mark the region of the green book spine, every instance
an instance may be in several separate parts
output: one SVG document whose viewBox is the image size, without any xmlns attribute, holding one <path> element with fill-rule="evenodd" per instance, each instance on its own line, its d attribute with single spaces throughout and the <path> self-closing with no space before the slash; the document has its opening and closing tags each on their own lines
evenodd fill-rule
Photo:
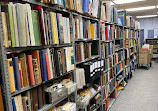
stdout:
<svg viewBox="0 0 158 111">
<path fill-rule="evenodd" d="M 38 16 L 38 12 L 33 10 L 32 10 L 31 14 L 32 13 L 33 29 L 34 31 L 35 45 L 37 46 L 41 45 L 40 32 L 39 25 Z"/>
<path fill-rule="evenodd" d="M 11 35 L 12 47 L 15 47 L 16 46 L 15 41 L 14 27 L 13 21 L 12 10 L 12 6 L 10 5 L 8 5 L 9 18 L 10 26 Z"/>
</svg>

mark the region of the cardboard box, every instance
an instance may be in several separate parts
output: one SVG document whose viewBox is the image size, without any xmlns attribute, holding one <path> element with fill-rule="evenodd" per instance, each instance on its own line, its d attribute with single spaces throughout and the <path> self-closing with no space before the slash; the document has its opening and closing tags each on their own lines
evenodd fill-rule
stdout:
<svg viewBox="0 0 158 111">
<path fill-rule="evenodd" d="M 151 60 L 151 58 L 150 51 L 147 49 L 140 49 L 139 52 L 139 64 L 149 64 Z"/>
</svg>

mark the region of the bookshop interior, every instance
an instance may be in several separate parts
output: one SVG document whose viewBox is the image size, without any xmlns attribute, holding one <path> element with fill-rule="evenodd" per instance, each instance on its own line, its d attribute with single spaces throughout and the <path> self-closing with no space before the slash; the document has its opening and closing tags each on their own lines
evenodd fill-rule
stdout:
<svg viewBox="0 0 158 111">
<path fill-rule="evenodd" d="M 0 0 L 0 111 L 158 111 L 158 37 L 158 0 Z"/>
</svg>

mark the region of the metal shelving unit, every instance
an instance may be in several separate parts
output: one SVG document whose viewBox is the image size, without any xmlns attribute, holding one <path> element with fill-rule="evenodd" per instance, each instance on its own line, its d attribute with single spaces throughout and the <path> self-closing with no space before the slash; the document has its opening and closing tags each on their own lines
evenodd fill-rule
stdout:
<svg viewBox="0 0 158 111">
<path fill-rule="evenodd" d="M 122 40 L 124 45 L 125 40 L 133 39 L 134 40 L 135 38 L 129 38 L 127 39 L 123 38 L 106 41 L 104 41 L 100 40 L 100 24 L 101 22 L 105 22 L 105 24 L 109 25 L 120 27 L 124 30 L 125 29 L 134 30 L 134 28 L 131 28 L 126 26 L 122 26 L 117 24 L 104 21 L 99 18 L 92 17 L 92 16 L 73 11 L 72 10 L 64 9 L 57 7 L 53 5 L 46 4 L 40 3 L 35 0 L 16 0 L 19 2 L 25 3 L 29 3 L 33 5 L 42 5 L 42 7 L 46 8 L 50 8 L 56 11 L 63 13 L 67 13 L 71 16 L 69 17 L 77 16 L 81 16 L 86 19 L 88 19 L 94 21 L 98 23 L 98 39 L 94 40 L 90 39 L 83 39 L 75 40 L 70 44 L 49 45 L 43 46 L 39 46 L 21 47 L 9 48 L 5 48 L 3 42 L 4 37 L 3 36 L 2 24 L 1 13 L 0 14 L 0 32 L 1 30 L 0 37 L 0 57 L 1 59 L 0 64 L 2 75 L 3 94 L 5 99 L 6 110 L 9 111 L 13 111 L 12 101 L 12 97 L 13 97 L 24 92 L 32 89 L 41 85 L 49 83 L 56 79 L 62 78 L 64 76 L 70 73 L 73 73 L 73 81 L 76 82 L 76 69 L 77 65 L 93 60 L 99 58 L 101 58 L 101 43 L 114 43 L 114 46 L 115 46 L 116 45 L 116 41 L 121 40 Z M 71 46 L 75 49 L 75 43 L 78 42 L 92 42 L 94 41 L 99 43 L 98 55 L 92 56 L 92 57 L 80 62 L 75 62 L 74 65 L 74 70 L 66 73 L 62 76 L 60 77 L 54 78 L 50 80 L 37 85 L 31 86 L 26 87 L 19 90 L 14 93 L 11 93 L 10 90 L 9 77 L 8 73 L 7 60 L 7 56 L 10 54 L 19 53 L 33 50 L 37 50 L 49 48 L 54 48 L 67 47 Z M 124 59 L 120 61 L 112 67 L 114 70 L 114 78 L 113 78 L 107 83 L 104 86 L 102 83 L 102 76 L 100 77 L 101 89 L 96 92 L 91 98 L 91 99 L 95 97 L 98 93 L 101 93 L 102 101 L 102 102 L 99 107 L 96 108 L 94 111 L 98 111 L 98 110 L 100 107 L 100 111 L 104 110 L 103 109 L 103 104 L 114 91 L 116 91 L 117 86 L 118 86 L 122 81 L 124 85 L 125 72 L 125 68 L 129 67 L 131 65 L 125 66 L 124 60 L 125 62 L 125 58 L 122 58 Z M 114 79 L 115 79 L 115 85 L 113 89 L 108 96 L 107 94 L 106 97 L 103 101 L 103 88 L 107 88 L 105 87 Z M 69 95 L 66 96 L 60 100 L 59 100 L 54 104 L 46 104 L 43 108 L 38 110 L 39 111 L 45 111 L 51 108 L 57 104 L 61 102 L 67 98 L 69 98 Z M 125 48 L 123 44 L 123 48 L 122 48 L 115 50 L 115 47 L 114 47 L 114 51 L 113 54 L 106 57 L 104 59 L 110 58 L 110 57 L 115 55 L 115 53 L 121 50 L 123 51 L 123 54 L 125 54 L 125 52 L 126 46 Z M 123 61 L 123 68 L 117 74 L 116 71 L 116 66 Z M 118 91 L 120 92 L 116 95 L 116 93 L 115 92 L 115 96 L 111 102 L 109 107 L 108 110 L 110 109 L 112 105 L 116 100 L 116 99 L 118 96 L 122 91 Z M 120 78 L 122 79 L 118 81 L 118 85 L 116 85 L 116 78 L 122 71 L 123 73 L 123 78 Z M 77 103 L 77 93 L 78 89 L 76 89 L 76 91 L 74 93 L 75 97 L 74 98 L 74 102 Z M 133 63 L 134 62 L 136 66 L 138 62 L 138 58 L 136 58 L 136 64 L 134 60 Z M 107 73 L 111 68 L 110 69 L 106 69 L 103 73 Z M 138 52 L 138 49 L 136 53 L 133 52 L 131 55 L 132 56 Z M 74 60 L 76 60 L 75 57 L 75 50 L 74 52 Z M 133 48 L 133 45 L 132 47 L 128 47 L 128 49 Z M 78 106 L 77 105 L 77 110 L 79 110 Z M 134 31 L 138 31 L 139 33 L 139 29 Z M 137 40 L 138 42 L 138 38 L 136 38 L 136 42 Z M 137 44 L 136 47 L 138 48 Z M 115 64 L 115 59 L 114 62 Z"/>
</svg>

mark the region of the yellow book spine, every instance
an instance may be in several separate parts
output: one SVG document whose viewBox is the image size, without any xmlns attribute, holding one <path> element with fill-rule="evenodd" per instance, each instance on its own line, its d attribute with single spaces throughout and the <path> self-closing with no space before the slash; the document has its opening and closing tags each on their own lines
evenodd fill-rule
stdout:
<svg viewBox="0 0 158 111">
<path fill-rule="evenodd" d="M 11 93 L 15 92 L 15 83 L 14 74 L 12 62 L 12 59 L 8 59 L 7 61 L 8 65 L 8 69 L 9 77 L 10 85 Z"/>
<path fill-rule="evenodd" d="M 90 24 L 90 27 L 91 39 L 94 39 L 95 38 L 94 29 L 94 24 Z"/>
<path fill-rule="evenodd" d="M 6 14 L 5 12 L 1 12 L 2 17 L 3 31 L 4 39 L 4 43 L 5 47 L 9 47 L 8 38 L 8 32 L 7 27 Z"/>
<path fill-rule="evenodd" d="M 56 22 L 56 16 L 54 12 L 52 12 L 52 17 L 53 27 L 54 31 L 53 29 L 54 33 L 53 31 L 54 35 L 54 44 L 59 44 L 58 38 L 57 27 L 57 22 L 56 24 L 57 20 Z"/>
</svg>

